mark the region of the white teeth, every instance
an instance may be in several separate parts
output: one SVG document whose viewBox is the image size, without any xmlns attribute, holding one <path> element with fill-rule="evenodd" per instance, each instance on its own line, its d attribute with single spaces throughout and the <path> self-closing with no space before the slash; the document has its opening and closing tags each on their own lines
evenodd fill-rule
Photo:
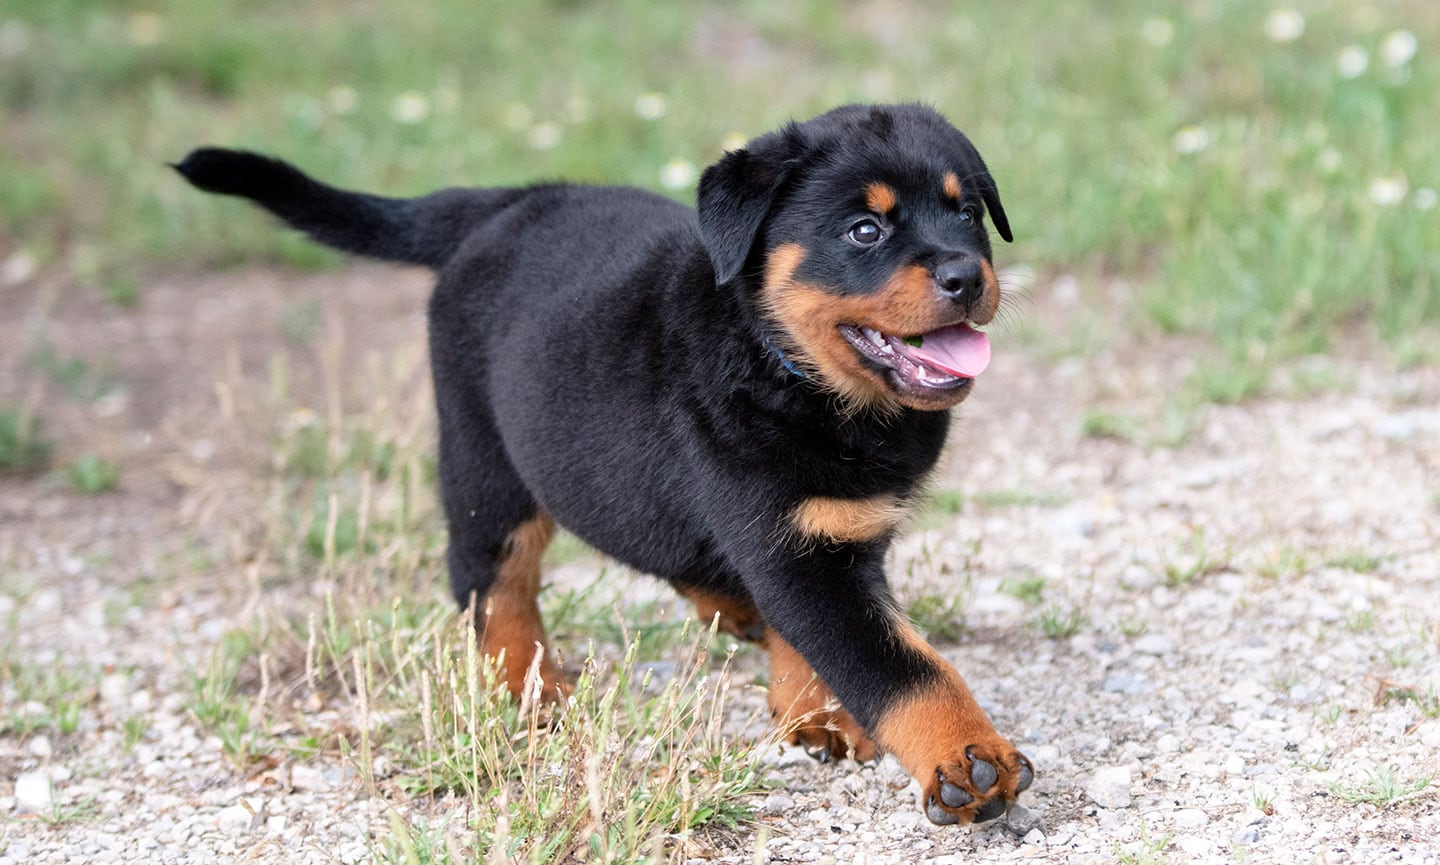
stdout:
<svg viewBox="0 0 1440 865">
<path fill-rule="evenodd" d="M 864 336 L 871 342 L 878 347 L 884 347 L 887 343 L 883 336 L 878 331 L 862 326 L 861 330 Z"/>
</svg>

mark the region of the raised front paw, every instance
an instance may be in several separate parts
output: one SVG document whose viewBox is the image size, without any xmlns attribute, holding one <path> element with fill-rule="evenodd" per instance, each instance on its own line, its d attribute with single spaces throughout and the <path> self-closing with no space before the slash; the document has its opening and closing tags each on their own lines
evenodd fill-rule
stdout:
<svg viewBox="0 0 1440 865">
<path fill-rule="evenodd" d="M 954 757 L 937 765 L 928 780 L 922 779 L 922 799 L 926 816 L 934 823 L 944 825 L 966 822 L 985 822 L 996 818 L 1007 812 L 1020 793 L 1029 787 L 1034 777 L 1033 767 L 1029 760 L 1004 740 L 998 738 L 984 743 L 964 746 Z"/>
</svg>

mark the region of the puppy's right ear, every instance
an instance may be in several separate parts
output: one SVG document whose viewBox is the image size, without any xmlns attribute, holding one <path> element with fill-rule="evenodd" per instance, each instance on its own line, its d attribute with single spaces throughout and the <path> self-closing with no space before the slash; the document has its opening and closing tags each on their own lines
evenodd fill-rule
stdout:
<svg viewBox="0 0 1440 865">
<path fill-rule="evenodd" d="M 789 177 L 802 146 L 798 128 L 793 124 L 785 129 L 767 134 L 752 141 L 744 148 L 727 153 L 722 159 L 705 170 L 700 181 L 697 194 L 697 207 L 701 237 L 714 267 L 717 284 L 724 284 L 734 279 L 743 269 L 762 226 L 779 192 Z"/>
</svg>

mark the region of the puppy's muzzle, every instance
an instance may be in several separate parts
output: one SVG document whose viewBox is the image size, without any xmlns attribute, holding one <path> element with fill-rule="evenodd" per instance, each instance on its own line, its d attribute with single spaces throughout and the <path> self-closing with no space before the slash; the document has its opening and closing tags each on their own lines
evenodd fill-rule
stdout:
<svg viewBox="0 0 1440 865">
<path fill-rule="evenodd" d="M 944 260 L 933 269 L 932 277 L 937 288 L 944 296 L 968 310 L 974 307 L 982 298 L 985 288 L 985 283 L 983 271 L 978 260 L 967 255 Z"/>
</svg>

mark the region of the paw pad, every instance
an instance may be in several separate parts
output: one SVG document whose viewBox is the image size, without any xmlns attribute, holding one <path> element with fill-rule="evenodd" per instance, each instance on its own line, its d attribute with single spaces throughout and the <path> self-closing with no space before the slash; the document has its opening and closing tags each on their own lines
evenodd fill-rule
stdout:
<svg viewBox="0 0 1440 865">
<path fill-rule="evenodd" d="M 973 796 L 969 793 L 955 784 L 945 781 L 942 785 L 940 791 L 940 799 L 947 806 L 954 808 L 959 808 L 969 804 L 973 801 Z"/>
<path fill-rule="evenodd" d="M 971 749 L 966 748 L 966 758 L 972 761 L 971 781 L 977 791 L 982 793 L 990 789 L 998 779 L 998 772 L 992 764 L 974 757 Z"/>
</svg>

